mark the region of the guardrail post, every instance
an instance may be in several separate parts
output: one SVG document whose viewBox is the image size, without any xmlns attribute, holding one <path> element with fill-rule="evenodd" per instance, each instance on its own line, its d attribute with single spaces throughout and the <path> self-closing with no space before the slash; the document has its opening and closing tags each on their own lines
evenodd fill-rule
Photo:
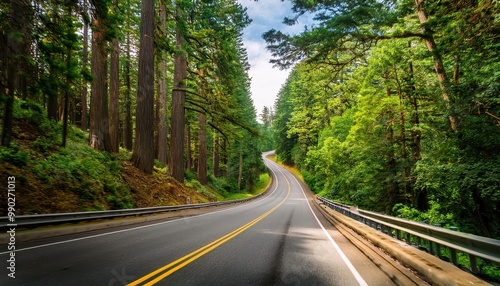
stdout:
<svg viewBox="0 0 500 286">
<path fill-rule="evenodd" d="M 458 265 L 457 258 L 457 253 L 455 249 L 451 248 L 450 249 L 451 262 L 455 265 Z"/>
<path fill-rule="evenodd" d="M 474 255 L 470 254 L 469 253 L 469 257 L 471 270 L 473 273 L 478 273 L 479 271 L 477 265 L 476 257 Z"/>
<path fill-rule="evenodd" d="M 441 258 L 441 249 L 440 244 L 436 243 L 436 256 L 440 258 Z"/>
</svg>

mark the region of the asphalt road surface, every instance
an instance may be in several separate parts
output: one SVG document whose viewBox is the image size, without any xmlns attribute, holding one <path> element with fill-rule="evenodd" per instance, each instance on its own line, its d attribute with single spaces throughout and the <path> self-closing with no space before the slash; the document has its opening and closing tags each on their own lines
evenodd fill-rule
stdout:
<svg viewBox="0 0 500 286">
<path fill-rule="evenodd" d="M 50 286 L 105 285 L 393 285 L 391 280 L 321 217 L 310 202 L 311 196 L 288 171 L 265 158 L 273 177 L 273 182 L 267 195 L 251 202 L 201 215 L 153 223 L 39 240 L 16 244 L 16 266 L 15 279 L 8 277 L 9 270 L 2 266 L 0 285 L 46 285 Z M 9 257 L 6 245 L 0 245 L 0 260 L 5 267 Z"/>
</svg>

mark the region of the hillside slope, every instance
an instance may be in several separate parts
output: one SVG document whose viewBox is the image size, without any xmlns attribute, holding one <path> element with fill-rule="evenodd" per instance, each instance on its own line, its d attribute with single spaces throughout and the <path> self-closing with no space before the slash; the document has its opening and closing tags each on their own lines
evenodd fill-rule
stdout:
<svg viewBox="0 0 500 286">
<path fill-rule="evenodd" d="M 208 187 L 193 183 L 181 184 L 166 175 L 166 168 L 155 167 L 153 174 L 148 175 L 135 168 L 129 161 L 132 154 L 124 149 L 113 155 L 96 151 L 88 146 L 86 133 L 74 127 L 69 128 L 67 147 L 60 147 L 61 124 L 57 124 L 47 121 L 43 109 L 38 106 L 24 102 L 16 102 L 13 141 L 10 147 L 0 147 L 0 177 L 7 183 L 7 177 L 15 176 L 16 215 L 83 211 L 186 204 L 189 198 L 190 203 L 200 203 L 223 199 L 223 196 Z M 0 215 L 6 215 L 7 204 L 1 204 Z M 7 192 L 0 192 L 0 201 L 6 202 Z"/>
</svg>

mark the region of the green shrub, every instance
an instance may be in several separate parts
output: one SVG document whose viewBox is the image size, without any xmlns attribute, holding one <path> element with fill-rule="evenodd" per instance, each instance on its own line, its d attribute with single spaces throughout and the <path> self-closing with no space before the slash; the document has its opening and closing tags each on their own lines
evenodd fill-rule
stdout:
<svg viewBox="0 0 500 286">
<path fill-rule="evenodd" d="M 17 166 L 20 167 L 26 166 L 28 162 L 30 157 L 29 154 L 21 150 L 20 150 L 19 146 L 14 143 L 12 143 L 10 147 L 8 147 L 0 146 L 0 161 L 5 162 L 7 162 Z"/>
<path fill-rule="evenodd" d="M 44 153 L 49 151 L 54 145 L 54 142 L 50 139 L 46 137 L 38 137 L 33 143 L 35 148 Z"/>
<path fill-rule="evenodd" d="M 25 120 L 38 125 L 42 122 L 46 121 L 47 116 L 46 112 L 40 104 L 30 101 L 15 100 L 14 103 L 13 114 L 14 118 L 19 119 Z"/>
</svg>

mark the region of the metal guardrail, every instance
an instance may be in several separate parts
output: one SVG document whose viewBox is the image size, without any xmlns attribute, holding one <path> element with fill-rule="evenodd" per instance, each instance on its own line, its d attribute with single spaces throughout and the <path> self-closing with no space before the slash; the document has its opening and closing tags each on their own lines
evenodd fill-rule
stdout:
<svg viewBox="0 0 500 286">
<path fill-rule="evenodd" d="M 243 199 L 218 202 L 171 206 L 166 206 L 142 208 L 128 209 L 118 210 L 98 211 L 64 213 L 47 214 L 25 215 L 15 216 L 15 223 L 8 223 L 10 217 L 6 216 L 0 217 L 0 231 L 8 230 L 10 227 L 23 228 L 33 228 L 41 226 L 68 223 L 73 223 L 85 221 L 123 217 L 152 214 L 158 213 L 184 210 L 191 209 L 196 209 L 214 206 L 220 206 L 245 202 L 260 197 L 267 192 L 262 192 L 262 193 L 252 197 Z"/>
<path fill-rule="evenodd" d="M 404 239 L 409 245 L 413 245 L 441 258 L 449 261 L 458 266 L 457 252 L 462 252 L 469 255 L 470 269 L 473 273 L 480 273 L 477 265 L 476 258 L 481 258 L 485 260 L 500 264 L 500 240 L 454 231 L 447 229 L 422 223 L 416 222 L 368 211 L 360 210 L 351 206 L 341 204 L 333 202 L 325 198 L 318 196 L 319 200 L 330 208 L 362 223 L 400 240 Z M 450 257 L 442 256 L 442 247 L 448 248 Z M 428 247 L 421 246 L 425 240 L 428 244 Z M 412 236 L 416 241 L 416 246 L 412 241 Z"/>
</svg>

